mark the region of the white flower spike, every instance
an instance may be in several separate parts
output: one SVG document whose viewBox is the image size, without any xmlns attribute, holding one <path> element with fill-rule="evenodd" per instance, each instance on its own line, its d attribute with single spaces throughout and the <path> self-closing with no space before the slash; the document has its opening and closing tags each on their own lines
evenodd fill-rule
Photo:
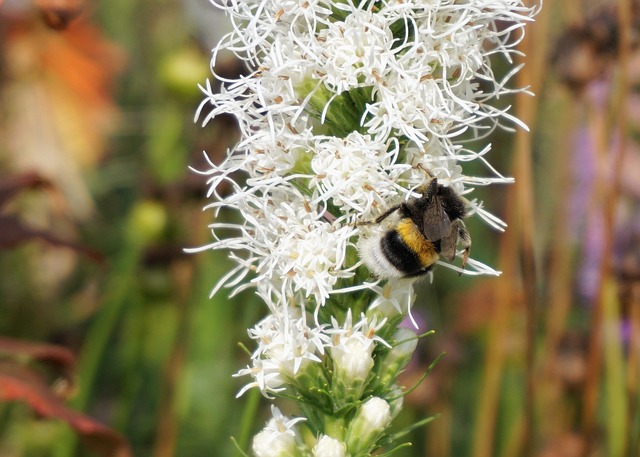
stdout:
<svg viewBox="0 0 640 457">
<path fill-rule="evenodd" d="M 526 127 L 505 109 L 494 106 L 495 99 L 527 89 L 509 87 L 520 67 L 512 64 L 526 25 L 538 11 L 517 0 L 211 0 L 228 15 L 234 29 L 213 49 L 212 69 L 222 88 L 215 93 L 210 81 L 200 87 L 205 96 L 195 115 L 204 125 L 219 114 L 232 114 L 237 120 L 241 138 L 223 162 L 200 172 L 209 178 L 213 241 L 199 250 L 226 250 L 235 264 L 214 289 L 230 287 L 233 294 L 253 287 L 271 313 L 248 332 L 256 346 L 250 365 L 236 374 L 252 379 L 239 393 L 256 386 L 266 397 L 298 398 L 312 412 L 306 421 L 286 419 L 275 407 L 269 425 L 253 439 L 255 456 L 304 455 L 325 456 L 364 455 L 377 449 L 390 420 L 400 411 L 402 395 L 396 380 L 418 342 L 412 338 L 393 348 L 388 343 L 412 332 L 395 332 L 415 301 L 413 281 L 428 274 L 433 278 L 432 267 L 442 265 L 460 273 L 497 275 L 496 270 L 469 256 L 471 238 L 462 219 L 474 216 L 501 231 L 506 224 L 486 210 L 473 193 L 475 187 L 512 182 L 489 163 L 489 142 L 474 151 L 469 145 L 482 144 L 495 128 Z M 246 74 L 228 80 L 215 74 L 217 57 L 222 51 L 231 52 L 246 63 Z M 231 223 L 216 219 L 222 208 L 234 210 L 242 221 Z M 498 77 L 491 67 L 494 58 L 503 58 L 512 68 Z M 466 175 L 466 165 L 473 160 L 485 169 L 481 176 Z M 219 190 L 222 183 L 232 191 L 222 196 Z"/>
</svg>

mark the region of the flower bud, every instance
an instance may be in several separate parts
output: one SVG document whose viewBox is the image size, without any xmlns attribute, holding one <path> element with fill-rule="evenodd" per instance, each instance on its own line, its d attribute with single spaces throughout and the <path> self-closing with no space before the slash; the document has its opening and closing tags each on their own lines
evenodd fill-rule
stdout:
<svg viewBox="0 0 640 457">
<path fill-rule="evenodd" d="M 313 450 L 313 457 L 345 457 L 346 453 L 346 445 L 342 442 L 327 435 L 323 435 L 318 441 L 316 445 Z"/>
<path fill-rule="evenodd" d="M 402 409 L 404 401 L 404 393 L 402 388 L 398 384 L 394 384 L 391 388 L 388 396 L 387 396 L 390 406 L 390 412 L 391 420 L 394 420 L 398 415 Z"/>
<path fill-rule="evenodd" d="M 379 365 L 380 369 L 378 383 L 381 386 L 387 386 L 393 384 L 398 375 L 408 364 L 417 346 L 418 338 L 414 331 L 406 328 L 399 328 L 394 335 L 394 340 L 399 342 L 395 345 L 383 356 Z"/>
<path fill-rule="evenodd" d="M 334 370 L 333 374 L 332 385 L 335 397 L 334 404 L 339 408 L 351 402 L 359 399 L 362 395 L 374 363 L 372 355 L 375 343 L 371 340 L 354 335 L 349 337 L 343 337 L 341 342 L 331 348 L 331 353 L 334 363 Z"/>
<path fill-rule="evenodd" d="M 296 441 L 294 436 L 286 433 L 279 433 L 272 430 L 265 429 L 260 432 L 254 437 L 252 447 L 253 452 L 256 457 L 287 457 L 297 455 L 296 448 Z"/>
<path fill-rule="evenodd" d="M 368 452 L 374 449 L 376 443 L 391 420 L 391 413 L 390 406 L 384 399 L 377 397 L 372 397 L 360 407 L 350 425 L 347 435 L 347 444 L 348 452 L 352 455 L 357 455 Z"/>
</svg>

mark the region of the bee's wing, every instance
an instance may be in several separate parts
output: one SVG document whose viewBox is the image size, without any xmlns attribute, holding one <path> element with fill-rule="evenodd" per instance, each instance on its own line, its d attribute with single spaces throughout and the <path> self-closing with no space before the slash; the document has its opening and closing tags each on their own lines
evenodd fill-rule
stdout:
<svg viewBox="0 0 640 457">
<path fill-rule="evenodd" d="M 441 201 L 438 197 L 434 196 L 430 201 L 425 211 L 423 219 L 423 232 L 426 238 L 431 241 L 437 241 L 451 234 L 451 222 L 445 211 Z"/>
<path fill-rule="evenodd" d="M 449 261 L 453 261 L 455 257 L 456 253 L 456 249 L 458 238 L 458 231 L 452 229 L 450 233 L 442 238 L 440 244 L 440 255 Z"/>
</svg>

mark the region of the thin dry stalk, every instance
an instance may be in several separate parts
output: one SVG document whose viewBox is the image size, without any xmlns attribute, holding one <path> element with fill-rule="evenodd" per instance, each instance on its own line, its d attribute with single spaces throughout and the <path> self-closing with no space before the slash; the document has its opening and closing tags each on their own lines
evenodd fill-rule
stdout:
<svg viewBox="0 0 640 457">
<path fill-rule="evenodd" d="M 473 457 L 486 457 L 495 455 L 494 439 L 499 395 L 504 365 L 505 345 L 516 297 L 521 299 L 527 314 L 527 334 L 525 412 L 520 456 L 533 452 L 532 442 L 534 434 L 534 341 L 536 330 L 535 306 L 536 276 L 533 229 L 535 220 L 533 191 L 531 133 L 518 131 L 515 138 L 513 171 L 518 183 L 507 194 L 507 213 L 513 225 L 501 239 L 499 267 L 503 274 L 497 285 L 495 315 L 489 330 L 489 338 L 474 431 Z M 534 92 L 540 89 L 546 65 L 546 40 L 541 38 L 546 36 L 553 1 L 547 1 L 536 21 L 529 29 L 519 49 L 528 56 L 529 66 L 527 72 L 518 73 L 517 84 L 520 88 L 529 84 Z M 538 99 L 519 93 L 516 97 L 516 115 L 534 130 L 538 105 Z"/>
<path fill-rule="evenodd" d="M 593 123 L 594 144 L 598 155 L 597 169 L 601 172 L 597 175 L 594 191 L 593 209 L 602 215 L 603 225 L 603 242 L 602 249 L 603 255 L 599 272 L 599 287 L 594 305 L 590 328 L 586 383 L 583 395 L 583 432 L 586 437 L 595 436 L 597 421 L 597 410 L 600 386 L 602 365 L 603 319 L 603 307 L 607 292 L 605 285 L 615 283 L 611 281 L 612 269 L 612 259 L 609 254 L 613 248 L 615 213 L 620 193 L 620 178 L 627 144 L 626 137 L 628 122 L 625 104 L 629 91 L 629 77 L 628 66 L 631 49 L 631 0 L 619 0 L 618 5 L 619 35 L 619 73 L 612 102 L 605 117 L 599 112 L 600 107 L 592 104 L 588 114 Z M 608 153 L 614 133 L 617 134 L 617 146 L 613 154 Z M 585 457 L 592 453 L 594 444 L 592 440 L 586 445 Z"/>
</svg>

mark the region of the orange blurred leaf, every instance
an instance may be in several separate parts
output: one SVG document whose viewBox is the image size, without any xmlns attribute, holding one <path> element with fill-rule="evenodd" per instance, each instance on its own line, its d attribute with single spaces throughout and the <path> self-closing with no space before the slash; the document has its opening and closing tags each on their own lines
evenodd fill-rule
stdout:
<svg viewBox="0 0 640 457">
<path fill-rule="evenodd" d="M 58 30 L 66 28 L 72 20 L 78 16 L 82 10 L 84 5 L 84 0 L 35 0 L 36 5 L 40 11 L 46 24 L 53 29 Z"/>
</svg>

